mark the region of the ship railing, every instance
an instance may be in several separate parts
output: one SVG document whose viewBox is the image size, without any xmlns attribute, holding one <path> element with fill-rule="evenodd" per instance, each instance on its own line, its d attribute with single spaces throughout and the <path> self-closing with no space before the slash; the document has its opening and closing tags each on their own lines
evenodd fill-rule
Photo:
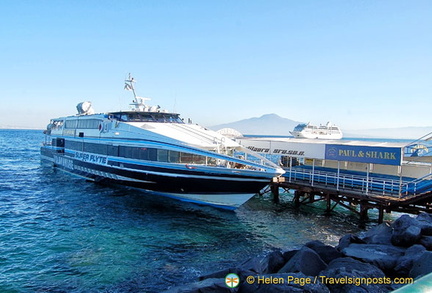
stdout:
<svg viewBox="0 0 432 293">
<path fill-rule="evenodd" d="M 383 195 L 395 197 L 400 197 L 417 194 L 419 190 L 417 186 L 413 187 L 413 183 L 402 179 L 389 178 L 383 177 L 377 177 L 365 175 L 358 175 L 316 170 L 297 168 L 292 168 L 285 173 L 284 177 L 286 177 L 288 182 L 302 181 L 307 182 L 312 186 L 317 185 L 323 185 L 327 187 L 331 187 L 337 190 L 345 190 L 349 189 L 355 191 L 360 191 L 365 194 L 370 194 Z M 425 184 L 421 186 L 423 191 L 427 188 L 432 189 L 432 180 L 430 180 L 427 186 Z M 424 182 L 423 180 L 418 182 Z"/>
</svg>

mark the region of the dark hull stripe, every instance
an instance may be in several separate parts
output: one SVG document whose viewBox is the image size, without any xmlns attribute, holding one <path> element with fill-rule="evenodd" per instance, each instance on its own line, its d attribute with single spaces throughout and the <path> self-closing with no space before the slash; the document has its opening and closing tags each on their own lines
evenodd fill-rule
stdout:
<svg viewBox="0 0 432 293">
<path fill-rule="evenodd" d="M 193 174 L 199 176 L 175 176 L 175 174 L 168 174 L 159 168 L 159 173 L 144 172 L 147 170 L 137 170 L 117 168 L 111 166 L 101 165 L 80 161 L 60 154 L 56 155 L 58 159 L 56 164 L 53 153 L 48 150 L 41 150 L 43 158 L 50 160 L 58 167 L 83 177 L 89 178 L 95 181 L 128 185 L 140 188 L 164 192 L 187 193 L 254 193 L 258 192 L 270 182 L 270 179 L 264 178 L 242 178 L 238 175 L 226 175 L 222 176 L 215 174 L 205 173 L 205 176 L 200 174 Z M 68 161 L 61 160 L 65 157 Z"/>
</svg>

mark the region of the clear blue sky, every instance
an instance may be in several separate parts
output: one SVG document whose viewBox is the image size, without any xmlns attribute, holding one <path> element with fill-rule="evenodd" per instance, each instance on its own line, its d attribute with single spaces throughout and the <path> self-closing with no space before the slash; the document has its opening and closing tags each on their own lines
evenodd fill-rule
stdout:
<svg viewBox="0 0 432 293">
<path fill-rule="evenodd" d="M 347 129 L 417 126 L 432 126 L 432 1 L 387 0 L 289 1 L 256 0 L 138 1 L 84 1 L 2 0 L 0 4 L 0 126 L 45 127 L 50 118 L 76 113 L 75 104 L 88 99 L 97 112 L 126 109 L 132 94 L 123 90 L 125 78 L 130 71 L 138 82 L 136 86 L 139 95 L 152 98 L 150 102 L 172 111 L 176 111 L 202 125 L 209 126 L 272 113 L 298 121 L 324 123 L 329 120 Z"/>
</svg>

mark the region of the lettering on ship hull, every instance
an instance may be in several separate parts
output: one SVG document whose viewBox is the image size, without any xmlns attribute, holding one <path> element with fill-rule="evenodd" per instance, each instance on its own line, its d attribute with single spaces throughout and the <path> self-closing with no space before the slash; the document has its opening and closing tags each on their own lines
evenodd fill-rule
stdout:
<svg viewBox="0 0 432 293">
<path fill-rule="evenodd" d="M 62 156 L 54 156 L 54 161 L 56 165 L 60 165 L 66 168 L 67 169 L 73 170 L 74 169 L 74 165 L 73 160 L 70 159 Z"/>
</svg>

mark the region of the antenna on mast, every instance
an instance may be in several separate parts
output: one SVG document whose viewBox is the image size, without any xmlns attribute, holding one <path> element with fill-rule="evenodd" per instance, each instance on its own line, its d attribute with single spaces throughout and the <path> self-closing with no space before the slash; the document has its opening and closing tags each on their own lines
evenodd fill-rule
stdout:
<svg viewBox="0 0 432 293">
<path fill-rule="evenodd" d="M 132 91 L 134 96 L 134 99 L 130 105 L 135 107 L 134 110 L 137 111 L 147 111 L 149 110 L 149 106 L 145 105 L 145 100 L 150 100 L 150 98 L 138 97 L 136 94 L 133 84 L 134 83 L 136 82 L 134 78 L 130 76 L 132 75 L 129 72 L 129 76 L 128 79 L 125 80 L 125 84 L 124 89 L 130 91 Z"/>
<path fill-rule="evenodd" d="M 136 82 L 133 77 L 132 78 L 130 72 L 129 75 L 128 79 L 125 80 L 125 84 L 124 89 L 130 91 L 132 91 L 134 96 L 135 99 L 136 97 L 136 95 L 135 90 L 133 84 L 135 82 Z"/>
</svg>

